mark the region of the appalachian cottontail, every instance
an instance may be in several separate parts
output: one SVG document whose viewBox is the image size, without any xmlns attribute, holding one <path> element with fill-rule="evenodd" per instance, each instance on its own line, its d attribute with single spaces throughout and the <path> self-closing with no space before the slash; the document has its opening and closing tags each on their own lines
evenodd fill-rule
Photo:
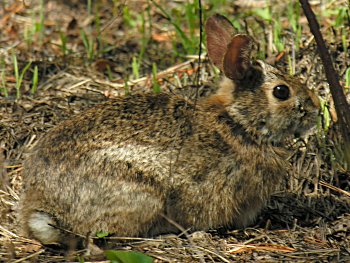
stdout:
<svg viewBox="0 0 350 263">
<path fill-rule="evenodd" d="M 116 98 L 80 114 L 50 130 L 38 143 L 24 166 L 24 193 L 21 199 L 20 218 L 26 234 L 39 240 L 44 244 L 62 242 L 66 234 L 64 228 L 81 235 L 103 231 L 120 236 L 149 236 L 178 231 L 169 221 L 173 220 L 183 227 L 193 230 L 205 230 L 222 226 L 244 227 L 251 224 L 267 199 L 280 183 L 287 171 L 286 151 L 283 147 L 284 140 L 295 134 L 303 134 L 314 126 L 318 109 L 318 98 L 294 78 L 261 61 L 252 62 L 250 58 L 252 39 L 244 34 L 233 35 L 233 26 L 224 16 L 216 15 L 209 18 L 206 24 L 208 54 L 211 60 L 226 76 L 217 93 L 195 103 L 167 93 L 134 95 Z"/>
</svg>

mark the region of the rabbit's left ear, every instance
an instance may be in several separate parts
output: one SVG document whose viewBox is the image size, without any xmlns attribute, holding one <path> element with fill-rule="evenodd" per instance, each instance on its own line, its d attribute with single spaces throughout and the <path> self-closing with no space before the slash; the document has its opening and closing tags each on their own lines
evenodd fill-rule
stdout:
<svg viewBox="0 0 350 263">
<path fill-rule="evenodd" d="M 233 37 L 227 47 L 227 50 L 224 57 L 223 64 L 223 71 L 225 76 L 233 80 L 240 80 L 244 78 L 251 67 L 251 54 L 253 43 L 252 38 L 247 35 L 243 34 L 238 34 Z"/>
<path fill-rule="evenodd" d="M 208 18 L 205 25 L 207 47 L 208 55 L 212 63 L 216 66 L 223 72 L 223 62 L 226 51 L 229 44 L 233 36 L 234 32 L 234 28 L 230 21 L 225 17 L 221 15 L 217 14 Z"/>
</svg>

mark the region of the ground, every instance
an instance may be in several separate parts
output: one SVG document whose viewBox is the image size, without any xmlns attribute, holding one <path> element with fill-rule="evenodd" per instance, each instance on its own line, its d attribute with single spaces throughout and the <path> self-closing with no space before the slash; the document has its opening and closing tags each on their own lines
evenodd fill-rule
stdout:
<svg viewBox="0 0 350 263">
<path fill-rule="evenodd" d="M 54 262 L 73 261 L 106 262 L 106 255 L 97 253 L 89 243 L 83 251 L 65 253 L 21 236 L 16 216 L 16 205 L 20 197 L 22 182 L 22 163 L 32 146 L 42 134 L 62 120 L 67 118 L 109 98 L 131 92 L 162 91 L 175 93 L 195 99 L 213 92 L 219 74 L 208 61 L 203 45 L 198 59 L 199 33 L 198 3 L 190 1 L 81 1 L 25 1 L 5 0 L 0 3 L 0 195 L 0 262 Z M 250 0 L 231 3 L 224 1 L 202 1 L 202 12 L 204 18 L 214 13 L 221 13 L 230 18 L 239 31 L 248 32 L 257 43 L 256 57 L 267 60 L 290 74 L 296 74 L 326 102 L 317 132 L 304 140 L 295 141 L 291 148 L 290 159 L 291 167 L 288 177 L 278 193 L 274 194 L 254 225 L 243 230 L 219 229 L 207 232 L 186 233 L 181 236 L 169 235 L 152 239 L 114 238 L 106 239 L 110 248 L 128 251 L 139 251 L 151 256 L 158 262 L 220 262 L 243 261 L 265 262 L 278 261 L 350 262 L 350 172 L 342 157 L 342 144 L 337 128 L 336 118 L 327 84 L 313 38 L 309 31 L 305 17 L 301 14 L 297 4 L 282 4 L 277 1 Z M 349 2 L 340 1 L 310 1 L 314 10 L 317 14 L 343 87 L 349 94 L 350 72 L 350 31 Z"/>
</svg>

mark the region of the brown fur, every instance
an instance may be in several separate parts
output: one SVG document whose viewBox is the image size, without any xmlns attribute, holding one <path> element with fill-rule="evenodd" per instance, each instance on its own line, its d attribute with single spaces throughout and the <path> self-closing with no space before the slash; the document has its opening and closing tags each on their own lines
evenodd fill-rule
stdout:
<svg viewBox="0 0 350 263">
<path fill-rule="evenodd" d="M 252 223 L 263 205 L 285 176 L 288 165 L 286 161 L 286 151 L 283 147 L 283 140 L 296 132 L 302 133 L 314 126 L 317 109 L 317 98 L 292 77 L 284 75 L 274 68 L 262 62 L 252 63 L 233 58 L 230 63 L 246 63 L 242 65 L 232 65 L 236 68 L 245 68 L 244 77 L 225 79 L 216 94 L 195 104 L 180 97 L 164 93 L 137 95 L 116 98 L 63 122 L 51 130 L 40 140 L 24 166 L 24 192 L 21 198 L 20 218 L 26 234 L 36 238 L 45 243 L 62 242 L 65 235 L 50 225 L 56 225 L 82 235 L 104 231 L 121 236 L 148 236 L 177 231 L 175 227 L 168 222 L 163 215 L 192 230 L 205 230 L 222 226 L 244 227 Z M 282 101 L 274 97 L 272 93 L 274 87 L 281 84 L 290 86 L 290 99 Z M 209 56 L 225 56 L 225 52 L 209 52 Z M 215 32 L 209 32 L 214 40 L 219 38 Z M 246 52 L 252 43 L 247 43 L 242 49 Z M 207 23 L 217 22 L 215 17 Z M 214 61 L 225 61 L 222 57 Z M 213 49 L 216 43 L 209 43 Z M 220 65 L 224 69 L 230 65 Z"/>
</svg>

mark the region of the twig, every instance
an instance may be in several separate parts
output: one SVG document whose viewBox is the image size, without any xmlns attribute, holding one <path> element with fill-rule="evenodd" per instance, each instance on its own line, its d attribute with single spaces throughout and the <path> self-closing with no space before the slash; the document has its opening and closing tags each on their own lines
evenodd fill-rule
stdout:
<svg viewBox="0 0 350 263">
<path fill-rule="evenodd" d="M 38 251 L 23 258 L 13 261 L 11 262 L 13 263 L 17 263 L 25 261 L 34 257 L 44 252 L 45 250 L 46 249 L 42 249 Z"/>
<path fill-rule="evenodd" d="M 185 235 L 192 247 L 195 248 L 197 247 L 194 243 L 192 239 L 189 235 L 188 233 L 188 229 L 183 228 L 183 227 L 173 220 L 164 214 L 162 212 L 161 216 L 165 219 L 171 224 L 181 231 L 181 234 Z M 201 263 L 204 263 L 205 261 L 202 255 L 201 255 L 197 249 L 194 249 L 194 251 L 197 255 Z"/>
<path fill-rule="evenodd" d="M 350 197 L 350 193 L 346 191 L 334 186 L 323 181 L 320 181 L 320 185 L 324 186 L 332 190 L 345 195 L 349 197 Z"/>
<path fill-rule="evenodd" d="M 0 226 L 1 235 L 8 237 L 14 238 L 18 238 L 18 236 L 14 233 L 8 230 L 1 225 Z"/>
<path fill-rule="evenodd" d="M 236 244 L 231 246 L 234 247 L 228 251 L 232 254 L 248 251 L 264 251 L 279 252 L 290 253 L 295 251 L 295 249 L 287 246 L 271 244 L 252 244 L 248 245 L 240 244 Z"/>
<path fill-rule="evenodd" d="M 196 100 L 198 96 L 198 91 L 200 82 L 201 60 L 202 49 L 203 35 L 203 29 L 202 12 L 202 7 L 201 0 L 198 0 L 198 4 L 199 8 L 198 12 L 199 18 L 199 26 L 200 30 L 199 39 L 199 43 L 198 60 L 198 68 L 196 78 L 197 89 Z"/>
<path fill-rule="evenodd" d="M 210 254 L 214 255 L 221 259 L 223 262 L 229 263 L 232 261 L 230 261 L 219 254 L 215 252 L 205 248 L 198 246 L 197 247 L 197 248 L 204 251 L 209 253 Z"/>
<path fill-rule="evenodd" d="M 160 242 L 164 242 L 164 239 L 161 239 L 157 238 L 159 239 L 148 238 L 132 237 L 124 237 L 112 236 L 110 237 L 106 237 L 103 239 L 110 240 L 127 240 L 144 241 Z M 96 239 L 100 239 L 98 238 L 93 238 Z"/>
</svg>

